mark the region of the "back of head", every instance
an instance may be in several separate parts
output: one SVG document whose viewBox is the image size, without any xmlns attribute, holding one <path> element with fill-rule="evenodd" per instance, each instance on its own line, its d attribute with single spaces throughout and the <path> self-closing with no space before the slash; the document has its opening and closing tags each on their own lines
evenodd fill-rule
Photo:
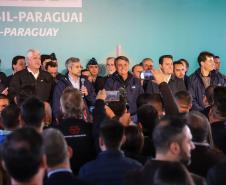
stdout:
<svg viewBox="0 0 226 185">
<path fill-rule="evenodd" d="M 192 105 L 192 98 L 191 94 L 187 91 L 177 91 L 179 92 L 175 93 L 175 96 L 174 94 L 177 103 L 179 107 L 179 112 L 188 112 Z"/>
<path fill-rule="evenodd" d="M 208 86 L 205 90 L 205 94 L 207 101 L 209 105 L 213 105 L 214 100 L 213 99 L 214 90 L 215 86 L 212 85 Z"/>
<path fill-rule="evenodd" d="M 25 126 L 30 126 L 38 129 L 42 127 L 42 123 L 45 115 L 45 112 L 44 103 L 37 98 L 35 97 L 28 97 L 23 103 L 21 107 L 21 116 L 25 124 Z"/>
<path fill-rule="evenodd" d="M 210 130 L 209 122 L 207 118 L 201 113 L 196 111 L 191 111 L 193 112 L 189 112 L 186 116 L 187 120 L 187 123 L 191 131 L 193 137 L 193 141 L 196 142 L 206 142 L 208 138 L 207 138 L 209 134 Z"/>
<path fill-rule="evenodd" d="M 80 91 L 74 88 L 69 87 L 64 90 L 62 95 L 60 99 L 61 109 L 62 107 L 62 112 L 65 118 L 66 117 L 73 117 L 79 119 L 81 119 L 83 115 L 84 104 L 83 101 Z"/>
<path fill-rule="evenodd" d="M 28 182 L 38 171 L 41 165 L 43 158 L 43 143 L 42 136 L 38 133 L 32 128 L 21 128 L 11 133 L 6 139 L 3 144 L 2 149 L 2 157 L 7 171 L 12 178 L 19 182 Z"/>
<path fill-rule="evenodd" d="M 18 106 L 11 104 L 13 105 L 7 105 L 9 106 L 5 107 L 1 113 L 1 117 L 4 128 L 5 129 L 9 130 L 13 130 L 19 127 L 20 123 L 19 117 L 20 115 L 20 111 L 19 107 L 16 107 Z"/>
<path fill-rule="evenodd" d="M 136 101 L 137 108 L 141 107 L 142 105 L 151 103 L 152 99 L 152 94 L 148 93 L 143 93 L 139 95 Z"/>
<path fill-rule="evenodd" d="M 125 98 L 120 97 L 120 101 L 112 101 L 108 103 L 108 105 L 114 113 L 116 115 L 114 116 L 120 117 L 125 113 L 126 109 L 126 102 Z"/>
<path fill-rule="evenodd" d="M 178 114 L 177 116 L 164 116 L 159 122 L 156 126 L 153 132 L 153 142 L 157 153 L 160 152 L 160 153 L 164 153 L 168 151 L 171 143 L 176 142 L 176 143 L 180 143 L 182 139 L 183 135 L 183 131 L 186 125 L 185 123 L 186 123 L 184 119 L 180 118 Z"/>
<path fill-rule="evenodd" d="M 118 121 L 114 120 L 107 119 L 101 123 L 100 132 L 100 136 L 104 141 L 105 145 L 107 149 L 119 149 L 121 146 L 124 134 L 124 128 Z"/>
<path fill-rule="evenodd" d="M 67 144 L 64 138 L 64 137 L 60 131 L 52 128 L 48 128 L 50 129 L 45 129 L 43 133 L 44 147 L 44 151 L 46 155 L 47 159 L 47 164 L 49 168 L 53 168 L 63 163 L 68 159 L 67 156 Z"/>
<path fill-rule="evenodd" d="M 166 163 L 162 163 L 162 164 L 156 171 L 154 175 L 153 184 L 154 185 L 195 185 L 195 184 L 191 176 L 188 171 L 183 165 L 178 162 L 164 162 Z"/>
<path fill-rule="evenodd" d="M 143 148 L 144 142 L 144 137 L 141 130 L 136 126 L 135 125 L 131 125 L 125 128 L 125 134 L 126 140 L 122 147 L 123 150 L 127 152 L 136 153 L 136 154 L 141 152 Z"/>
<path fill-rule="evenodd" d="M 226 118 L 226 87 L 220 86 L 218 86 L 214 88 L 214 93 L 213 97 L 214 101 L 215 114 L 219 117 L 224 118 Z"/>
<path fill-rule="evenodd" d="M 144 105 L 138 108 L 137 113 L 137 115 L 139 123 L 141 123 L 142 127 L 143 128 L 145 132 L 147 132 L 151 134 L 152 133 L 155 126 L 156 122 L 158 118 L 158 113 L 156 109 L 151 105 L 147 104 L 148 105 Z"/>
</svg>

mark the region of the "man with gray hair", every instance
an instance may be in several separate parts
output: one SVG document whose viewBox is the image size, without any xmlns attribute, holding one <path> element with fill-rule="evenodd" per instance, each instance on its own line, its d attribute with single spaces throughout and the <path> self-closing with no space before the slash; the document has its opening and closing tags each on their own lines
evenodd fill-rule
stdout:
<svg viewBox="0 0 226 185">
<path fill-rule="evenodd" d="M 64 184 L 71 185 L 85 185 L 82 181 L 78 179 L 74 176 L 70 167 L 70 158 L 72 155 L 72 150 L 67 144 L 61 132 L 55 129 L 51 128 L 48 128 L 50 129 L 46 129 L 43 133 L 44 145 L 44 151 L 46 155 L 47 159 L 47 173 L 48 171 L 46 182 L 45 180 L 44 185 L 60 185 Z"/>
<path fill-rule="evenodd" d="M 53 83 L 53 79 L 51 75 L 47 72 L 40 69 L 41 63 L 40 57 L 40 53 L 38 50 L 34 49 L 30 49 L 29 51 L 28 49 L 26 60 L 27 64 L 27 68 L 23 70 L 16 73 L 13 77 L 10 83 L 9 88 L 9 94 L 12 99 L 18 94 L 24 91 L 27 91 L 24 89 L 30 89 L 26 87 L 28 87 L 32 88 L 35 90 L 35 94 L 31 94 L 36 97 L 43 101 L 50 101 L 50 99 Z M 28 96 L 30 96 L 29 92 L 23 92 Z"/>
<path fill-rule="evenodd" d="M 80 91 L 84 98 L 85 102 L 86 103 L 88 107 L 93 106 L 95 102 L 95 93 L 94 89 L 92 85 L 86 78 L 82 77 L 81 76 L 81 66 L 80 61 L 78 58 L 72 57 L 68 59 L 67 59 L 65 63 L 65 66 L 67 70 L 67 74 L 65 76 L 59 80 L 54 89 L 53 96 L 52 106 L 53 114 L 54 118 L 59 118 L 61 114 L 60 107 L 60 98 L 63 92 L 66 87 L 73 87 L 76 89 L 80 90 Z"/>
</svg>

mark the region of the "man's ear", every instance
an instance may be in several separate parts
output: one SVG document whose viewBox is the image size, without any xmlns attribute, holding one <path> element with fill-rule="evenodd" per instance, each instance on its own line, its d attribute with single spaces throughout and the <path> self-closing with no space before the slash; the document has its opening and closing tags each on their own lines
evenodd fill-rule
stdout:
<svg viewBox="0 0 226 185">
<path fill-rule="evenodd" d="M 172 142 L 170 145 L 169 149 L 172 154 L 174 155 L 178 155 L 179 154 L 181 150 L 179 144 L 175 142 Z"/>
<path fill-rule="evenodd" d="M 73 154 L 73 149 L 69 146 L 67 146 L 67 154 L 70 160 L 72 158 Z"/>
<path fill-rule="evenodd" d="M 41 167 L 44 169 L 47 169 L 48 168 L 47 161 L 47 156 L 44 154 L 42 158 L 42 160 L 40 166 Z"/>
<path fill-rule="evenodd" d="M 6 171 L 6 166 L 4 161 L 2 160 L 1 159 L 1 164 L 2 168 Z"/>
<path fill-rule="evenodd" d="M 104 140 L 100 135 L 99 138 L 99 143 L 100 149 L 103 145 L 104 147 Z"/>
</svg>

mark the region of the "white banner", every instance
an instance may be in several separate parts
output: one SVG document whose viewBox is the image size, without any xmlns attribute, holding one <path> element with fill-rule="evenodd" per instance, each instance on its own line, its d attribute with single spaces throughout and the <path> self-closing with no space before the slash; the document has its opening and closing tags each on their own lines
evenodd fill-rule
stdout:
<svg viewBox="0 0 226 185">
<path fill-rule="evenodd" d="M 24 7 L 63 7 L 61 8 L 68 7 L 82 7 L 82 0 L 0 0 L 0 6 L 7 6 Z"/>
</svg>

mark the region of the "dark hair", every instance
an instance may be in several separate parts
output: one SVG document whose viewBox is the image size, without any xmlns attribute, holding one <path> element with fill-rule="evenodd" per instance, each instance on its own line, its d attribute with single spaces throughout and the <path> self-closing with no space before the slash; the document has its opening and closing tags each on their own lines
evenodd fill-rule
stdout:
<svg viewBox="0 0 226 185">
<path fill-rule="evenodd" d="M 177 115 L 175 116 L 164 116 L 159 122 L 155 128 L 153 132 L 153 141 L 156 151 L 163 152 L 164 152 L 168 151 L 169 147 L 172 142 L 176 142 L 180 143 L 183 135 L 183 129 L 184 129 L 186 125 L 186 121 Z"/>
<path fill-rule="evenodd" d="M 177 162 L 164 161 L 156 170 L 153 179 L 153 185 L 195 185 L 195 184 L 190 174 L 186 168 L 181 163 Z"/>
<path fill-rule="evenodd" d="M 192 98 L 191 94 L 187 91 L 181 90 L 183 91 L 180 91 L 176 92 L 174 96 L 175 96 L 176 100 L 179 100 L 182 104 L 187 106 L 192 103 Z"/>
<path fill-rule="evenodd" d="M 14 70 L 13 65 L 16 65 L 18 60 L 23 59 L 25 60 L 25 57 L 23 56 L 17 55 L 19 56 L 15 56 L 12 60 L 12 70 Z"/>
<path fill-rule="evenodd" d="M 122 147 L 123 150 L 127 152 L 134 153 L 136 154 L 141 153 L 142 150 L 144 145 L 144 137 L 142 132 L 138 127 L 134 125 L 131 125 L 125 128 L 125 134 L 126 140 Z"/>
<path fill-rule="evenodd" d="M 218 114 L 219 114 L 224 117 L 226 117 L 226 87 L 220 86 L 218 86 L 214 88 L 214 93 L 213 97 L 214 101 L 214 105 L 217 109 Z"/>
<path fill-rule="evenodd" d="M 141 67 L 143 66 L 139 64 L 135 64 L 132 68 L 132 72 L 134 72 L 134 69 L 139 66 Z"/>
<path fill-rule="evenodd" d="M 193 137 L 193 141 L 198 142 L 203 142 L 208 140 L 209 128 L 209 122 L 207 118 L 201 113 L 197 111 L 194 111 L 187 113 L 186 117 L 187 119 L 187 123 L 191 131 Z"/>
<path fill-rule="evenodd" d="M 49 128 L 44 130 L 42 136 L 43 134 L 44 146 L 44 151 L 46 155 L 47 159 L 47 165 L 52 168 L 57 166 L 58 165 L 64 163 L 67 158 L 67 144 L 65 139 L 63 135 L 59 130 L 53 128 Z"/>
<path fill-rule="evenodd" d="M 144 65 L 143 64 L 144 62 L 148 60 L 153 62 L 154 61 L 150 58 L 144 58 L 140 64 Z"/>
<path fill-rule="evenodd" d="M 48 69 L 48 67 L 58 67 L 57 63 L 52 61 L 50 61 L 46 63 L 45 68 L 47 71 Z"/>
<path fill-rule="evenodd" d="M 156 103 L 156 102 L 164 104 L 163 103 L 163 101 L 160 95 L 161 94 L 155 93 L 152 94 L 148 93 L 142 93 L 144 94 L 140 94 L 137 99 L 136 102 L 137 108 L 141 107 L 142 105 Z"/>
<path fill-rule="evenodd" d="M 189 68 L 189 62 L 185 59 L 181 58 L 183 59 L 179 59 L 178 61 L 183 62 L 181 61 L 185 62 L 187 68 Z"/>
<path fill-rule="evenodd" d="M 7 171 L 11 177 L 20 182 L 26 182 L 30 180 L 38 171 L 42 161 L 43 153 L 43 148 L 42 150 L 43 143 L 42 136 L 36 131 L 32 128 L 22 128 L 16 130 L 9 135 L 7 137 L 3 144 L 2 149 L 2 157 L 6 167 Z"/>
<path fill-rule="evenodd" d="M 24 121 L 26 125 L 27 126 L 31 126 L 36 128 L 40 128 L 44 117 L 45 115 L 44 103 L 37 98 L 35 97 L 30 97 L 24 101 L 21 107 L 21 116 Z"/>
<path fill-rule="evenodd" d="M 102 137 L 104 141 L 107 148 L 108 149 L 117 149 L 119 148 L 123 138 L 124 134 L 124 128 L 118 121 L 114 120 L 106 119 L 101 123 L 100 132 L 100 137 Z"/>
<path fill-rule="evenodd" d="M 41 56 L 41 63 L 42 65 L 44 61 L 48 59 L 52 60 L 52 59 L 51 55 L 44 54 L 42 55 Z"/>
<path fill-rule="evenodd" d="M 207 99 L 207 102 L 210 104 L 208 105 L 213 105 L 214 101 L 213 99 L 214 89 L 216 86 L 212 85 L 208 86 L 205 90 L 205 95 Z"/>
<path fill-rule="evenodd" d="M 162 55 L 159 59 L 159 64 L 163 65 L 161 64 L 163 64 L 163 60 L 166 58 L 169 58 L 173 60 L 173 56 L 171 55 Z"/>
<path fill-rule="evenodd" d="M 117 56 L 119 57 L 115 58 L 115 66 L 117 64 L 118 60 L 123 60 L 129 63 L 129 59 L 127 57 L 123 56 Z"/>
<path fill-rule="evenodd" d="M 199 66 L 201 66 L 201 62 L 205 62 L 207 56 L 208 57 L 213 57 L 215 56 L 211 53 L 207 51 L 204 51 L 200 53 L 198 57 L 198 62 Z"/>
<path fill-rule="evenodd" d="M 218 56 L 214 56 L 214 58 L 220 59 L 220 57 Z"/>
<path fill-rule="evenodd" d="M 120 97 L 120 101 L 112 101 L 108 103 L 108 105 L 114 113 L 116 115 L 114 116 L 120 117 L 125 113 L 126 107 L 126 102 L 125 98 Z"/>
<path fill-rule="evenodd" d="M 0 94 L 0 99 L 8 99 L 9 101 L 9 98 L 4 94 Z"/>
<path fill-rule="evenodd" d="M 8 130 L 14 129 L 18 127 L 19 125 L 19 121 L 20 111 L 19 107 L 15 106 L 17 105 L 11 104 L 13 105 L 9 105 L 4 108 L 1 113 L 1 117 L 4 128 Z"/>
<path fill-rule="evenodd" d="M 156 122 L 158 118 L 158 114 L 157 110 L 151 105 L 148 104 L 144 105 L 138 108 L 137 113 L 138 122 L 141 123 L 143 130 L 151 135 L 154 129 Z"/>
<path fill-rule="evenodd" d="M 173 66 L 181 64 L 182 65 L 184 64 L 182 62 L 178 60 L 179 61 L 175 61 L 173 62 Z"/>
</svg>

